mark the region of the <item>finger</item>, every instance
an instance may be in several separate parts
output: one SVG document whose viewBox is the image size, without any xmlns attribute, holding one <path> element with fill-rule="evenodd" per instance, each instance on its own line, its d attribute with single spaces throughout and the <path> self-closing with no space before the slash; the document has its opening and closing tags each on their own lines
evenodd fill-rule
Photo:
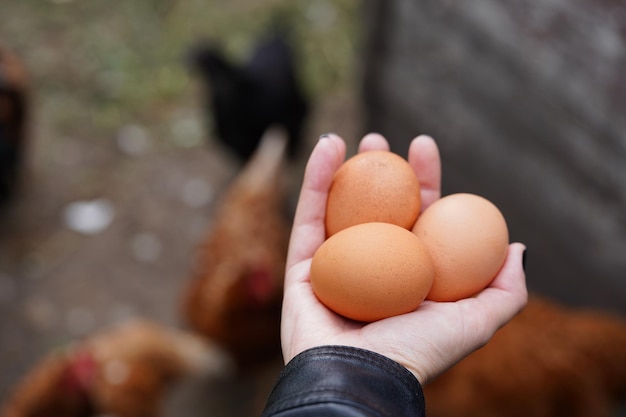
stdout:
<svg viewBox="0 0 626 417">
<path fill-rule="evenodd" d="M 386 139 L 381 135 L 377 133 L 370 133 L 363 137 L 359 144 L 358 152 L 364 152 L 374 150 L 378 150 L 389 151 L 390 147 Z"/>
<path fill-rule="evenodd" d="M 439 151 L 436 142 L 429 136 L 421 135 L 412 140 L 409 147 L 408 160 L 415 172 L 420 182 L 422 200 L 421 211 L 423 211 L 431 204 L 440 198 L 441 194 L 441 164 Z"/>
<path fill-rule="evenodd" d="M 523 264 L 523 258 L 526 247 L 521 243 L 512 243 L 509 246 L 505 263 L 496 277 L 489 286 L 490 288 L 498 289 L 509 293 L 516 294 L 526 297 L 526 288 L 524 267 Z"/>
<path fill-rule="evenodd" d="M 490 327 L 497 329 L 502 326 L 517 314 L 527 304 L 528 294 L 526 284 L 526 279 L 523 264 L 523 257 L 525 249 L 524 245 L 520 243 L 514 243 L 509 245 L 507 256 L 505 263 L 492 283 L 476 297 L 485 308 L 489 310 L 488 314 L 494 321 Z"/>
<path fill-rule="evenodd" d="M 321 138 L 313 150 L 307 163 L 296 211 L 291 235 L 287 260 L 287 268 L 305 259 L 311 258 L 317 249 L 325 239 L 325 227 L 324 222 L 328 192 L 334 174 L 345 158 L 346 146 L 344 141 L 337 135 L 331 134 Z"/>
</svg>

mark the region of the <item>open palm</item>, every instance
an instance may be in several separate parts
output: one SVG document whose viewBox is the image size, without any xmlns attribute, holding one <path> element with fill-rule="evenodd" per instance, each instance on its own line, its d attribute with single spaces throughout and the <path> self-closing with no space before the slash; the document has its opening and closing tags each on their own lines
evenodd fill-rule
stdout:
<svg viewBox="0 0 626 417">
<path fill-rule="evenodd" d="M 522 258 L 525 247 L 519 243 L 510 244 L 505 264 L 490 286 L 474 297 L 453 302 L 439 302 L 425 301 L 413 312 L 370 323 L 355 322 L 338 315 L 322 305 L 313 292 L 309 278 L 310 266 L 314 253 L 325 240 L 324 218 L 328 193 L 333 176 L 345 159 L 346 148 L 344 140 L 332 134 L 320 139 L 308 161 L 294 221 L 287 260 L 281 331 L 283 354 L 285 363 L 307 348 L 325 345 L 346 345 L 370 350 L 386 356 L 407 367 L 423 384 L 489 340 L 495 331 L 511 319 L 525 305 L 527 298 Z M 420 136 L 412 140 L 407 157 L 421 184 L 422 211 L 440 197 L 441 169 L 438 149 L 433 139 L 426 136 Z M 359 153 L 376 149 L 389 150 L 389 145 L 381 135 L 371 134 L 361 139 Z"/>
</svg>

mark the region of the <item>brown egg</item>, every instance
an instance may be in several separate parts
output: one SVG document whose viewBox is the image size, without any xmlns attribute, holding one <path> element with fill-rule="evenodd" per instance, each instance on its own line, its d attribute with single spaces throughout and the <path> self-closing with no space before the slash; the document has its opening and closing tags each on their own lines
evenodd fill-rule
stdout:
<svg viewBox="0 0 626 417">
<path fill-rule="evenodd" d="M 492 202 L 478 195 L 459 193 L 444 197 L 434 203 L 423 212 L 412 230 L 426 246 L 431 256 L 435 269 L 435 276 L 432 287 L 427 298 L 436 301 L 454 301 L 472 296 L 487 286 L 499 272 L 506 258 L 509 240 L 507 224 L 501 212 Z"/>
<path fill-rule="evenodd" d="M 326 240 L 315 253 L 311 266 L 310 277 L 313 290 L 321 302 L 332 310 L 346 317 L 359 321 L 369 322 L 409 312 L 415 310 L 424 299 L 429 291 L 433 280 L 434 268 L 426 248 L 417 236 L 407 229 L 387 223 L 374 222 L 361 224 L 344 229 Z"/>
<path fill-rule="evenodd" d="M 360 153 L 345 161 L 335 174 L 329 192 L 326 211 L 326 235 L 330 236 L 347 227 L 366 222 L 385 222 L 394 224 L 410 230 L 419 215 L 421 202 L 420 195 L 420 184 L 412 168 L 406 160 L 399 155 L 386 151 L 369 151 Z"/>
</svg>

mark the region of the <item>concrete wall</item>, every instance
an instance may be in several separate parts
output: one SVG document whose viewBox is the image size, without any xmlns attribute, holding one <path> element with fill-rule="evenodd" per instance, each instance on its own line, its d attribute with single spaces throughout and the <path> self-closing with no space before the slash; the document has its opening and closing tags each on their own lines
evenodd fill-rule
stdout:
<svg viewBox="0 0 626 417">
<path fill-rule="evenodd" d="M 479 193 L 499 205 L 509 223 L 512 239 L 528 244 L 527 272 L 530 288 L 573 304 L 601 306 L 626 313 L 626 3 L 615 0 L 551 0 L 546 2 L 479 0 L 466 1 L 432 0 L 372 0 L 366 2 L 367 39 L 365 46 L 364 99 L 368 131 L 378 131 L 390 138 L 393 150 L 405 156 L 409 140 L 421 133 L 431 134 L 438 142 L 442 153 L 444 194 L 462 191 Z"/>
</svg>

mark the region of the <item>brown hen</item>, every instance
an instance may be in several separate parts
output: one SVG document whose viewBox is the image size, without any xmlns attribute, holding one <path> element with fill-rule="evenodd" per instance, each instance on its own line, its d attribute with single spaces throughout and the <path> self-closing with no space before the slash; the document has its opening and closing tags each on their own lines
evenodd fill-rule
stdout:
<svg viewBox="0 0 626 417">
<path fill-rule="evenodd" d="M 425 387 L 426 403 L 429 417 L 549 417 L 566 416 L 571 417 L 610 416 L 626 397 L 626 323 L 622 318 L 601 312 L 568 308 L 532 295 L 527 307 L 495 335 L 487 345 L 472 354 Z"/>
<path fill-rule="evenodd" d="M 285 176 L 286 134 L 281 129 L 269 129 L 264 136 L 258 149 L 229 187 L 216 208 L 211 227 L 199 249 L 199 261 L 192 280 L 186 290 L 183 300 L 183 315 L 191 328 L 220 345 L 230 352 L 241 370 L 249 370 L 279 356 L 280 350 L 280 314 L 285 263 L 290 227 L 287 205 Z"/>
<path fill-rule="evenodd" d="M 229 361 L 222 351 L 197 336 L 142 320 L 132 320 L 94 335 L 63 350 L 50 353 L 26 375 L 4 404 L 0 416 L 8 417 L 86 417 L 107 414 L 123 417 L 159 417 L 164 397 L 176 381 L 186 376 L 197 375 L 223 375 L 229 373 Z"/>
</svg>

